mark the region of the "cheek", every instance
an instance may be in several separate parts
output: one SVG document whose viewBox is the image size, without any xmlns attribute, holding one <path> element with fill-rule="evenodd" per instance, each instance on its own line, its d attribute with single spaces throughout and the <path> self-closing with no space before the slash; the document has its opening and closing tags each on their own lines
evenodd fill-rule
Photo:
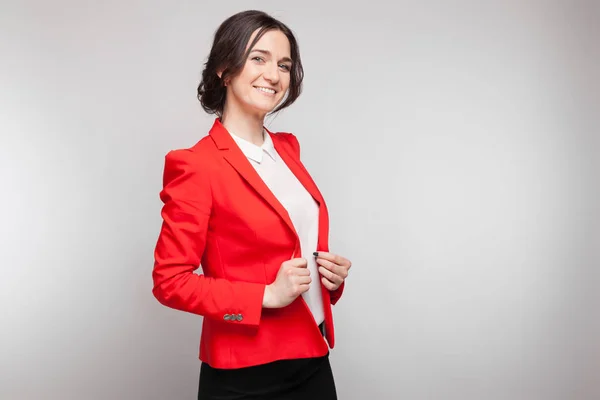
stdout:
<svg viewBox="0 0 600 400">
<path fill-rule="evenodd" d="M 238 86 L 239 87 L 243 86 L 250 85 L 255 81 L 260 74 L 257 72 L 255 67 L 251 64 L 247 64 L 242 71 L 236 78 Z"/>
<path fill-rule="evenodd" d="M 235 95 L 239 96 L 243 96 L 248 93 L 252 88 L 251 86 L 253 82 L 251 78 L 248 74 L 244 74 L 236 77 L 235 82 L 230 83 L 230 90 L 232 90 Z"/>
<path fill-rule="evenodd" d="M 283 93 L 287 92 L 290 86 L 291 79 L 289 74 L 288 74 L 281 76 L 281 85 L 283 89 Z"/>
</svg>

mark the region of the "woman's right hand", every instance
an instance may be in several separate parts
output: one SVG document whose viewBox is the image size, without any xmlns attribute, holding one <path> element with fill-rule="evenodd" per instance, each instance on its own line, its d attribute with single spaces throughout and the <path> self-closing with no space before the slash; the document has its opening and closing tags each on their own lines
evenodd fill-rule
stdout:
<svg viewBox="0 0 600 400">
<path fill-rule="evenodd" d="M 281 308 L 286 306 L 293 302 L 297 297 L 308 290 L 311 282 L 310 272 L 307 267 L 307 260 L 304 258 L 295 258 L 282 263 L 276 277 L 275 281 L 271 284 L 266 286 L 263 298 L 263 308 Z"/>
</svg>

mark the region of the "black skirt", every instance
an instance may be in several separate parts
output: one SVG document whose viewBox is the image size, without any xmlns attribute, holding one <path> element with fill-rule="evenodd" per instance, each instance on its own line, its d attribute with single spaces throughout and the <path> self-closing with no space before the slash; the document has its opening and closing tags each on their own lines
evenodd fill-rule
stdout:
<svg viewBox="0 0 600 400">
<path fill-rule="evenodd" d="M 236 369 L 216 369 L 203 362 L 201 366 L 198 396 L 198 400 L 242 400 L 250 399 L 273 400 L 303 400 L 308 399 L 331 400 L 337 400 L 335 384 L 329 360 L 329 353 L 323 357 L 275 361 L 267 364 Z"/>
</svg>

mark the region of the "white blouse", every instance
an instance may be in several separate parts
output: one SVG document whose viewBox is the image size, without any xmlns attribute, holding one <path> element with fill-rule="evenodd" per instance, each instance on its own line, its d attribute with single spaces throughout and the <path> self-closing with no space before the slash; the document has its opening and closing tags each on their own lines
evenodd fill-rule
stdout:
<svg viewBox="0 0 600 400">
<path fill-rule="evenodd" d="M 230 132 L 232 137 L 270 190 L 287 211 L 299 236 L 302 254 L 307 261 L 312 281 L 308 291 L 302 294 L 304 299 L 312 313 L 316 323 L 319 324 L 324 321 L 324 313 L 322 299 L 320 277 L 315 259 L 312 254 L 317 249 L 319 208 L 317 203 L 280 157 L 275 149 L 269 134 L 264 131 L 264 142 L 262 146 L 258 146 Z"/>
</svg>

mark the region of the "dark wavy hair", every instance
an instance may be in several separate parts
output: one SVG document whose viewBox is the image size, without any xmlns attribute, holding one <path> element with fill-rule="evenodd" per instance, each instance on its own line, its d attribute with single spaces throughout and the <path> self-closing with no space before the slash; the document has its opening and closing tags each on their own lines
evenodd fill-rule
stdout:
<svg viewBox="0 0 600 400">
<path fill-rule="evenodd" d="M 206 113 L 222 116 L 226 98 L 226 88 L 224 84 L 228 78 L 237 75 L 243 68 L 250 51 L 261 37 L 268 31 L 273 30 L 281 31 L 289 39 L 292 62 L 290 74 L 290 84 L 286 98 L 272 113 L 277 112 L 291 105 L 301 95 L 304 73 L 299 52 L 299 46 L 293 33 L 285 24 L 262 11 L 248 10 L 232 15 L 221 24 L 215 33 L 211 50 L 202 73 L 202 77 L 197 90 L 197 97 Z M 258 29 L 257 35 L 248 47 L 251 35 Z M 217 76 L 219 71 L 222 71 L 221 77 Z"/>
</svg>

